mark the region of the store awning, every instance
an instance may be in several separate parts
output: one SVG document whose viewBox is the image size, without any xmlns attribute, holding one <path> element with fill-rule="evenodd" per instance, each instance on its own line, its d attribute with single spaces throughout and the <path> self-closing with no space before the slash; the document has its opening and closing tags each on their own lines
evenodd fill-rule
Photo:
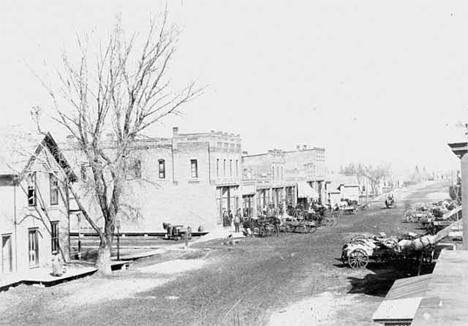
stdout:
<svg viewBox="0 0 468 326">
<path fill-rule="evenodd" d="M 242 195 L 245 196 L 251 195 L 255 195 L 256 191 L 256 189 L 255 185 L 245 185 L 247 186 L 242 186 Z"/>
<path fill-rule="evenodd" d="M 303 182 L 299 182 L 297 183 L 298 191 L 298 198 L 307 198 L 318 199 L 319 197 L 319 193 L 306 182 L 304 180 Z"/>
</svg>

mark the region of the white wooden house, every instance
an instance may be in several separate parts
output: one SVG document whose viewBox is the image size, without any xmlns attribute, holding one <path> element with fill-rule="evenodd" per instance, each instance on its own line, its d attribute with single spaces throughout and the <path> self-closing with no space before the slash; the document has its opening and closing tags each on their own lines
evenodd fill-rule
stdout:
<svg viewBox="0 0 468 326">
<path fill-rule="evenodd" d="M 0 154 L 0 232 L 2 247 L 0 254 L 1 262 L 1 268 L 0 273 L 17 273 L 24 272 L 30 269 L 51 266 L 52 252 L 57 251 L 66 262 L 70 257 L 67 182 L 73 182 L 75 178 L 51 134 L 28 133 L 18 130 L 10 129 L 1 131 Z"/>
</svg>

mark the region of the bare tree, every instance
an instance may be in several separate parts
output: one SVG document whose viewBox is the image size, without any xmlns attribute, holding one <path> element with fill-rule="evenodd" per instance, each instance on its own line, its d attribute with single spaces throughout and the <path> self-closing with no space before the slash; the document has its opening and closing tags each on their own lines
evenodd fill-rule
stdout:
<svg viewBox="0 0 468 326">
<path fill-rule="evenodd" d="M 373 193 L 378 194 L 378 186 L 382 180 L 390 176 L 391 172 L 391 168 L 390 165 L 379 165 L 375 166 L 358 163 L 358 164 L 351 163 L 346 166 L 341 167 L 341 173 L 348 175 L 352 175 L 357 177 L 359 184 L 363 184 L 364 178 L 368 179 L 372 188 Z"/>
<path fill-rule="evenodd" d="M 168 69 L 175 52 L 178 34 L 174 26 L 167 25 L 167 10 L 159 19 L 151 21 L 148 33 L 142 41 L 135 33 L 127 40 L 123 31 L 121 21 L 117 18 L 115 27 L 106 42 L 99 44 L 96 58 L 88 53 L 88 42 L 78 37 L 80 57 L 75 65 L 65 53 L 62 58 L 63 67 L 56 70 L 58 81 L 56 87 L 49 86 L 41 79 L 52 100 L 53 118 L 70 133 L 90 168 L 91 175 L 88 181 L 93 190 L 93 195 L 99 206 L 104 222 L 102 230 L 87 213 L 80 199 L 79 190 L 70 189 L 85 217 L 101 238 L 96 265 L 101 274 L 111 274 L 110 260 L 116 217 L 121 207 L 121 194 L 132 146 L 143 131 L 170 114 L 178 114 L 182 105 L 200 95 L 204 89 L 195 86 L 194 81 L 178 93 L 171 91 Z M 113 140 L 113 150 L 109 150 L 107 140 L 110 133 Z"/>
</svg>

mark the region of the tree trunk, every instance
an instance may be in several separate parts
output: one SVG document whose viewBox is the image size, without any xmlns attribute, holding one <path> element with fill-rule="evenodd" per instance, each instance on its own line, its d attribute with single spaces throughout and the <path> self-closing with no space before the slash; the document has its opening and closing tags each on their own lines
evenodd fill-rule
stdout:
<svg viewBox="0 0 468 326">
<path fill-rule="evenodd" d="M 112 273 L 111 266 L 111 252 L 112 242 L 107 235 L 102 239 L 101 240 L 99 247 L 95 266 L 98 270 L 99 275 L 109 275 Z"/>
</svg>

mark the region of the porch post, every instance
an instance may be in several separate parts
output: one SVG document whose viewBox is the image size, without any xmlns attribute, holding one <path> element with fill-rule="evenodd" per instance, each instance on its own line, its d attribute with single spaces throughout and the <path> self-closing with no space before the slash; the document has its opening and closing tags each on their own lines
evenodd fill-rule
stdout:
<svg viewBox="0 0 468 326">
<path fill-rule="evenodd" d="M 461 162 L 461 175 L 462 207 L 462 217 L 463 237 L 462 250 L 468 250 L 468 154 L 468 142 L 461 142 L 459 143 L 454 143 L 448 144 L 451 148 L 454 153 L 460 158 Z"/>
<path fill-rule="evenodd" d="M 465 153 L 461 158 L 461 177 L 462 199 L 462 214 L 463 236 L 463 242 L 462 246 L 463 250 L 468 250 L 468 154 Z"/>
</svg>

